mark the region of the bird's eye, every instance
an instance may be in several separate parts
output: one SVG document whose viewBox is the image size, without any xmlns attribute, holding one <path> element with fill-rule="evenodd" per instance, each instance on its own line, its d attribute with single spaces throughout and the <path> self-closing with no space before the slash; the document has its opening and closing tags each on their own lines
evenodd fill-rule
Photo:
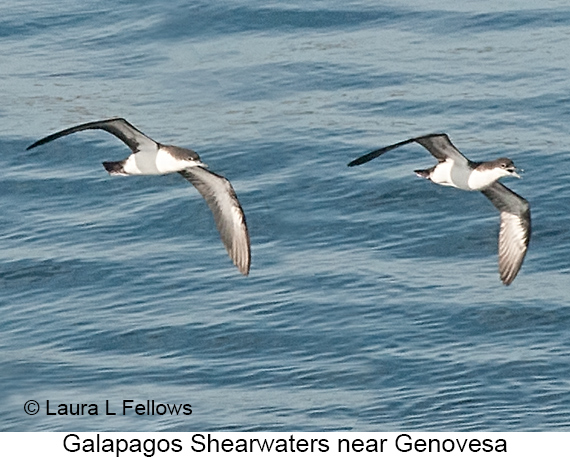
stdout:
<svg viewBox="0 0 570 457">
<path fill-rule="evenodd" d="M 506 168 L 506 164 L 504 163 L 502 163 L 501 166 L 502 168 Z"/>
</svg>

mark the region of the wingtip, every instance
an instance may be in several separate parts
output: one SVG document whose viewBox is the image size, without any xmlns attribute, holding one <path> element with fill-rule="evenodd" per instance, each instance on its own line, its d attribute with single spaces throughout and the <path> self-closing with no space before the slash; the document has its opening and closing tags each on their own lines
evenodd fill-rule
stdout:
<svg viewBox="0 0 570 457">
<path fill-rule="evenodd" d="M 233 257 L 232 258 L 234 264 L 238 269 L 242 275 L 247 277 L 249 275 L 251 262 L 251 256 L 249 243 L 247 247 L 247 251 L 245 254 L 245 258 Z"/>
<path fill-rule="evenodd" d="M 247 250 L 245 253 L 245 258 L 240 259 L 238 258 L 235 259 L 234 263 L 242 275 L 247 277 L 249 275 L 251 263 L 251 249 L 249 241 L 249 237 L 248 235 Z M 246 228 L 247 231 L 247 225 Z"/>
<path fill-rule="evenodd" d="M 232 260 L 234 264 L 242 275 L 246 277 L 249 275 L 251 261 L 249 256 L 244 262 L 242 259 L 234 259 L 232 256 Z M 231 253 L 230 256 L 231 258 Z"/>
<path fill-rule="evenodd" d="M 508 267 L 504 267 L 502 271 L 500 268 L 499 272 L 501 280 L 504 286 L 509 286 L 516 278 L 521 268 L 523 262 L 522 259 L 518 265 Z"/>
<path fill-rule="evenodd" d="M 518 265 L 499 265 L 499 272 L 500 278 L 504 286 L 508 286 L 514 281 L 518 274 L 522 265 L 522 259 Z"/>
<path fill-rule="evenodd" d="M 376 152 L 376 151 L 371 152 L 373 153 L 368 153 L 363 156 L 357 158 L 353 160 L 347 164 L 348 167 L 352 167 L 356 166 L 361 165 L 368 162 L 373 158 L 375 157 L 371 157 L 372 154 Z"/>
<path fill-rule="evenodd" d="M 346 165 L 350 167 L 361 165 L 370 161 L 375 158 L 382 153 L 381 150 L 377 150 L 366 154 L 353 160 Z"/>
</svg>

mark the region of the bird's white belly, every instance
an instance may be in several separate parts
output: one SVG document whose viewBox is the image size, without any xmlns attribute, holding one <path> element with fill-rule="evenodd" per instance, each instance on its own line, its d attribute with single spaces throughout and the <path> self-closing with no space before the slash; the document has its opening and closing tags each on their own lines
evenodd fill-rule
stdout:
<svg viewBox="0 0 570 457">
<path fill-rule="evenodd" d="M 498 169 L 494 170 L 487 170 L 483 173 L 476 169 L 472 171 L 468 181 L 469 187 L 474 190 L 482 190 L 492 184 L 498 179 L 503 176 L 500 172 L 501 170 Z"/>
<path fill-rule="evenodd" d="M 437 165 L 430 176 L 432 182 L 442 185 L 456 187 L 465 190 L 474 190 L 469 184 L 471 169 L 467 167 L 458 166 L 452 160 L 447 160 Z"/>
<path fill-rule="evenodd" d="M 160 175 L 178 172 L 193 166 L 198 166 L 202 165 L 200 161 L 184 160 L 173 156 L 163 149 L 159 149 L 154 153 L 144 152 L 140 152 L 132 154 L 126 159 L 123 168 L 126 174 L 141 175 Z"/>
</svg>

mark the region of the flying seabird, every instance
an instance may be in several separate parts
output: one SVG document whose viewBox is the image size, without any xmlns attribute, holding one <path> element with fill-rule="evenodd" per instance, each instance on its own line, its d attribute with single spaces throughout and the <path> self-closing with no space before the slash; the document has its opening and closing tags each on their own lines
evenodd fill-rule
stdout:
<svg viewBox="0 0 570 457">
<path fill-rule="evenodd" d="M 348 166 L 361 165 L 391 150 L 410 143 L 415 142 L 424 147 L 438 160 L 438 164 L 431 168 L 424 170 L 415 170 L 416 174 L 433 182 L 445 186 L 450 186 L 469 191 L 481 191 L 500 212 L 500 229 L 498 242 L 499 270 L 502 282 L 506 285 L 511 284 L 520 269 L 528 248 L 531 232 L 530 206 L 526 200 L 497 181 L 502 177 L 509 176 L 520 178 L 512 161 L 506 157 L 486 162 L 473 162 L 466 158 L 451 142 L 446 134 L 440 133 L 427 135 L 409 139 L 371 152 L 350 162 Z"/>
<path fill-rule="evenodd" d="M 112 162 L 102 162 L 109 175 L 161 175 L 177 172 L 193 184 L 206 201 L 212 212 L 218 231 L 231 259 L 243 275 L 248 275 L 251 261 L 249 236 L 244 213 L 233 188 L 227 179 L 206 169 L 207 165 L 200 161 L 198 154 L 192 150 L 170 145 L 164 145 L 156 142 L 144 134 L 124 119 L 119 118 L 90 122 L 65 129 L 38 140 L 27 148 L 28 150 L 73 133 L 91 129 L 100 129 L 109 132 L 125 143 L 133 153 L 122 161 Z"/>
</svg>

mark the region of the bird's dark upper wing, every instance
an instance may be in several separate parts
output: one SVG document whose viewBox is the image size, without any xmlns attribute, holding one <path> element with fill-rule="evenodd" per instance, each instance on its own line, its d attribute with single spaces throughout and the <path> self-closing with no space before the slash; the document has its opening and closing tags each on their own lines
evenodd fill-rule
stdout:
<svg viewBox="0 0 570 457">
<path fill-rule="evenodd" d="M 457 163 L 464 162 L 468 162 L 468 160 L 451 142 L 449 138 L 446 134 L 432 134 L 416 138 L 415 141 L 425 148 L 439 161 L 444 161 L 449 158 Z"/>
<path fill-rule="evenodd" d="M 468 163 L 468 159 L 460 153 L 458 149 L 452 144 L 448 136 L 442 133 L 437 133 L 413 138 L 375 150 L 350 162 L 348 166 L 360 165 L 369 161 L 391 150 L 410 143 L 416 142 L 425 148 L 440 162 L 450 158 L 458 163 L 464 162 Z"/>
<path fill-rule="evenodd" d="M 530 205 L 526 200 L 500 183 L 496 182 L 481 192 L 493 203 L 493 204 L 500 212 L 501 222 L 499 236 L 499 270 L 502 281 L 505 285 L 509 285 L 515 278 L 522 265 L 529 244 L 531 233 L 531 226 Z"/>
<path fill-rule="evenodd" d="M 247 275 L 249 271 L 251 259 L 249 236 L 244 213 L 233 188 L 227 179 L 204 168 L 197 166 L 178 172 L 184 177 L 191 182 L 205 199 L 213 214 L 216 225 L 222 240 L 231 258 L 242 274 Z"/>
<path fill-rule="evenodd" d="M 104 130 L 114 135 L 126 144 L 131 150 L 134 153 L 144 150 L 156 150 L 158 144 L 153 140 L 145 135 L 124 119 L 120 118 L 111 119 L 86 123 L 65 129 L 45 137 L 37 141 L 28 147 L 28 150 L 67 135 L 84 130 L 95 129 L 99 129 Z"/>
</svg>

